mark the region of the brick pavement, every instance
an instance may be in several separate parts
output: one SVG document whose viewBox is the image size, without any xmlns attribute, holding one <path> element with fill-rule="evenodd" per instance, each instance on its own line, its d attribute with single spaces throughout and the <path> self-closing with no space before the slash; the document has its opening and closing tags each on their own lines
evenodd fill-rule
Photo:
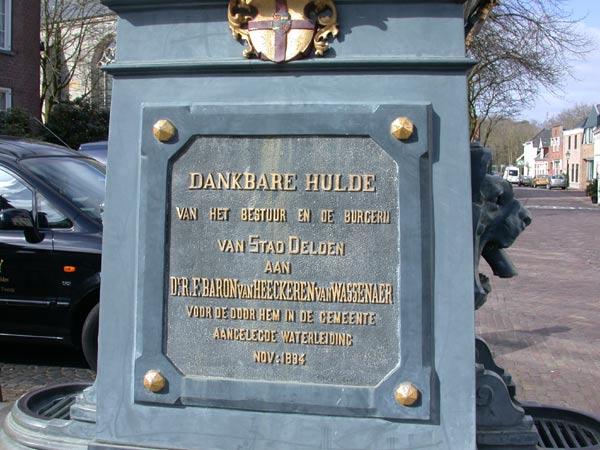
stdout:
<svg viewBox="0 0 600 450">
<path fill-rule="evenodd" d="M 578 193 L 557 193 L 549 198 L 530 198 L 521 200 L 530 210 L 533 222 L 508 251 L 519 272 L 519 276 L 511 279 L 501 279 L 491 276 L 493 289 L 486 304 L 476 315 L 477 331 L 490 345 L 496 356 L 497 362 L 511 373 L 517 384 L 517 399 L 552 404 L 574 408 L 600 415 L 600 209 Z"/>
<path fill-rule="evenodd" d="M 83 358 L 79 352 L 58 345 L 26 344 L 18 344 L 3 342 L 0 345 L 0 383 L 4 401 L 14 401 L 23 394 L 39 387 L 54 384 L 73 382 L 92 382 L 95 376 L 94 372 L 86 368 Z"/>
</svg>

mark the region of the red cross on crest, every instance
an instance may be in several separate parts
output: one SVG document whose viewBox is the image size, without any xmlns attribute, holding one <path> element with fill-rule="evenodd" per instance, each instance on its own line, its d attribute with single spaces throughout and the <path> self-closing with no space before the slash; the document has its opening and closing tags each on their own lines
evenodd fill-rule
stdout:
<svg viewBox="0 0 600 450">
<path fill-rule="evenodd" d="M 314 46 L 316 55 L 321 56 L 328 48 L 328 38 L 336 36 L 338 32 L 337 23 L 337 15 L 333 0 L 230 0 L 228 12 L 229 24 L 235 38 L 244 40 L 249 47 L 244 52 L 244 56 L 249 57 L 255 55 L 262 59 L 279 63 L 301 58 L 309 53 Z"/>
</svg>

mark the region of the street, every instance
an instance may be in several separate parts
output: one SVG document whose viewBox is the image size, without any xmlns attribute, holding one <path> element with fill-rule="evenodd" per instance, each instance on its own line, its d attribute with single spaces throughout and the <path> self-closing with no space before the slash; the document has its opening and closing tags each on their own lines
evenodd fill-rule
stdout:
<svg viewBox="0 0 600 450">
<path fill-rule="evenodd" d="M 529 210 L 533 221 L 508 251 L 520 275 L 511 279 L 500 279 L 483 270 L 491 279 L 493 290 L 486 303 L 476 314 L 477 331 L 488 343 L 497 357 L 497 363 L 510 372 L 517 385 L 517 399 L 574 408 L 600 415 L 600 277 L 598 266 L 600 259 L 600 208 L 581 192 L 525 188 L 515 188 L 516 195 Z"/>
<path fill-rule="evenodd" d="M 497 362 L 511 373 L 517 383 L 517 399 L 558 405 L 584 410 L 600 416 L 600 275 L 600 208 L 581 192 L 538 189 L 516 187 L 515 194 L 530 211 L 533 222 L 508 251 L 520 275 L 511 279 L 498 279 L 484 269 L 485 261 L 480 269 L 490 276 L 493 290 L 486 303 L 476 314 L 477 331 L 488 343 L 497 357 Z M 79 352 L 57 346 L 4 343 L 0 347 L 0 379 L 5 401 L 10 401 L 37 386 L 74 381 L 92 381 L 94 377 Z"/>
</svg>

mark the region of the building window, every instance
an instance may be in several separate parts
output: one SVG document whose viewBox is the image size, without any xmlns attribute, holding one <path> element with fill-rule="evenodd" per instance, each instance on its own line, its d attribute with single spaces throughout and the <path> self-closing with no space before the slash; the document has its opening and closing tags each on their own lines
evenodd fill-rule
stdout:
<svg viewBox="0 0 600 450">
<path fill-rule="evenodd" d="M 0 0 L 0 49 L 5 50 L 10 50 L 11 46 L 11 0 Z"/>
<path fill-rule="evenodd" d="M 553 160 L 552 163 L 552 171 L 555 175 L 556 174 L 560 173 L 561 165 L 561 161 L 559 160 Z"/>
<path fill-rule="evenodd" d="M 593 181 L 594 177 L 594 161 L 592 160 L 587 160 L 586 162 L 587 168 L 586 166 L 587 180 L 589 182 Z"/>
<path fill-rule="evenodd" d="M 11 100 L 11 90 L 6 88 L 0 88 L 0 111 L 5 111 L 11 108 L 12 104 Z"/>
<path fill-rule="evenodd" d="M 573 183 L 578 183 L 579 181 L 579 164 L 574 164 L 570 166 L 571 170 L 570 178 Z"/>
<path fill-rule="evenodd" d="M 113 62 L 115 57 L 115 44 L 114 35 L 109 35 L 97 46 L 92 61 L 92 78 L 93 86 L 92 95 L 93 103 L 100 108 L 106 109 L 110 108 L 112 88 L 112 76 L 99 69 Z"/>
</svg>

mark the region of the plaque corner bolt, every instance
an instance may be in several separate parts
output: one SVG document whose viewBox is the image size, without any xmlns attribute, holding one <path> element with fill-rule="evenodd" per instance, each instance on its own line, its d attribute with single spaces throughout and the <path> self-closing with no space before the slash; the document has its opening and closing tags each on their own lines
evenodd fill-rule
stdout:
<svg viewBox="0 0 600 450">
<path fill-rule="evenodd" d="M 159 119 L 153 126 L 153 133 L 156 139 L 161 142 L 167 142 L 174 138 L 177 130 L 171 121 L 167 119 Z"/>
<path fill-rule="evenodd" d="M 420 393 L 418 389 L 413 383 L 409 382 L 404 382 L 397 386 L 394 395 L 396 400 L 400 405 L 405 406 L 411 406 L 415 404 L 419 399 Z"/>
<path fill-rule="evenodd" d="M 413 134 L 414 130 L 414 125 L 412 121 L 408 118 L 404 117 L 397 117 L 392 123 L 390 127 L 390 132 L 396 139 L 401 140 L 406 140 L 410 138 Z"/>
<path fill-rule="evenodd" d="M 159 370 L 150 370 L 145 373 L 143 381 L 144 385 L 148 391 L 153 393 L 157 393 L 161 391 L 165 388 L 166 384 L 166 379 Z"/>
</svg>

